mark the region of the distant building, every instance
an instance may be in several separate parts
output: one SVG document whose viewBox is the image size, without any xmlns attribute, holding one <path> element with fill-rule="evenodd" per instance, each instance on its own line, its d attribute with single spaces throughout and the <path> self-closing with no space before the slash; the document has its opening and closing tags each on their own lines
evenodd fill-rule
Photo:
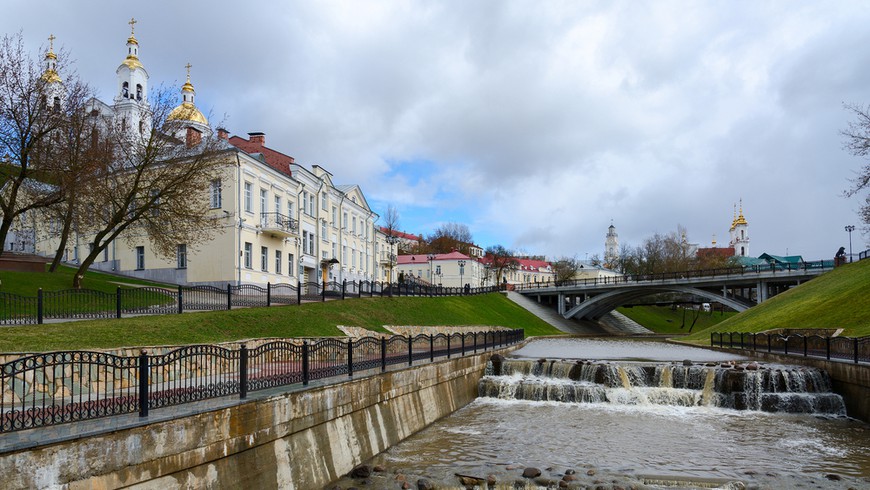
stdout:
<svg viewBox="0 0 870 490">
<path fill-rule="evenodd" d="M 488 276 L 488 269 L 484 263 L 470 256 L 455 251 L 447 254 L 421 254 L 399 255 L 397 260 L 395 281 L 399 279 L 398 273 L 406 281 L 415 281 L 423 284 L 450 287 L 462 287 L 467 284 L 471 287 L 479 287 L 492 285 L 492 278 Z"/>
<path fill-rule="evenodd" d="M 618 263 L 619 257 L 619 244 L 618 235 L 612 221 L 606 234 L 605 247 L 604 262 L 607 267 L 613 267 Z"/>
</svg>

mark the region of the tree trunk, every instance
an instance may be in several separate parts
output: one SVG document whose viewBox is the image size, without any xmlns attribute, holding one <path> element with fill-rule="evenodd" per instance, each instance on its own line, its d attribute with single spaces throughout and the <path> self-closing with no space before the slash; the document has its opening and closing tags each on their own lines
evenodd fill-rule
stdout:
<svg viewBox="0 0 870 490">
<path fill-rule="evenodd" d="M 61 232 L 61 240 L 52 262 L 49 268 L 49 272 L 55 272 L 62 259 L 69 236 L 73 217 L 73 212 L 74 206 L 70 202 L 64 217 L 63 228 Z"/>
</svg>

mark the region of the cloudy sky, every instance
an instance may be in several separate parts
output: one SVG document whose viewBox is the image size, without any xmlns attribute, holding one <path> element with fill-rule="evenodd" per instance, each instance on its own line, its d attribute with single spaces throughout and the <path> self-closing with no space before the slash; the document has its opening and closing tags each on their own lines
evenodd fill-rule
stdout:
<svg viewBox="0 0 870 490">
<path fill-rule="evenodd" d="M 623 242 L 638 246 L 647 236 L 686 227 L 690 240 L 708 246 L 713 236 L 725 245 L 735 203 L 741 199 L 751 235 L 750 253 L 801 254 L 807 259 L 830 258 L 839 246 L 848 246 L 847 224 L 857 224 L 858 199 L 841 197 L 862 161 L 843 152 L 840 132 L 851 118 L 843 103 L 870 104 L 870 3 L 863 1 L 685 1 L 375 1 L 41 2 L 5 0 L 0 33 L 20 33 L 35 54 L 51 33 L 75 61 L 76 71 L 108 101 L 114 94 L 115 70 L 124 57 L 130 17 L 135 16 L 141 59 L 149 73 L 151 86 L 183 84 L 186 63 L 190 62 L 199 107 L 235 135 L 265 131 L 268 145 L 306 164 L 319 164 L 333 173 L 337 183 L 358 183 L 379 214 L 391 203 L 399 209 L 401 229 L 426 234 L 447 220 L 468 224 L 479 245 L 501 244 L 537 255 L 603 255 L 604 235 L 612 220 Z M 855 253 L 869 242 L 857 232 L 852 236 Z"/>
</svg>

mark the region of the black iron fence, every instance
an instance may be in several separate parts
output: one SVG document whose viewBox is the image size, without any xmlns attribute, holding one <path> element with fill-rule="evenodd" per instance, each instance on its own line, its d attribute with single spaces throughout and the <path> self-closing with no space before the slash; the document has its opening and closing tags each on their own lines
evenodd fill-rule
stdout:
<svg viewBox="0 0 870 490">
<path fill-rule="evenodd" d="M 736 348 L 748 350 L 799 356 L 851 361 L 855 363 L 864 362 L 870 362 L 870 337 L 834 337 L 815 335 L 767 333 L 753 333 L 731 332 L 721 333 L 713 332 L 710 339 L 711 346 L 717 346 L 721 348 Z"/>
<path fill-rule="evenodd" d="M 140 355 L 126 357 L 105 353 L 81 351 L 47 353 L 23 357 L 0 365 L 0 433 L 136 412 L 145 417 L 153 409 L 231 395 L 244 399 L 250 392 L 299 383 L 306 386 L 312 380 L 343 376 L 374 369 L 386 370 L 386 366 L 461 356 L 515 344 L 524 340 L 524 330 L 503 330 L 499 331 L 410 336 L 374 337 L 267 342 L 249 350 L 244 343 L 236 350 L 213 345 L 186 346 L 160 355 L 149 355 L 144 349 Z"/>
<path fill-rule="evenodd" d="M 626 284 L 649 281 L 681 280 L 704 277 L 727 276 L 739 276 L 747 274 L 767 272 L 779 272 L 834 269 L 834 260 L 819 260 L 796 263 L 773 263 L 765 265 L 743 266 L 697 270 L 691 270 L 650 274 L 627 274 L 592 278 L 550 282 L 528 283 L 513 286 L 517 290 L 536 289 L 554 287 L 588 285 L 611 285 Z"/>
<path fill-rule="evenodd" d="M 0 292 L 0 325 L 43 324 L 46 320 L 120 318 L 125 314 L 159 314 L 182 313 L 186 311 L 227 310 L 237 307 L 262 307 L 299 304 L 305 301 L 321 301 L 369 296 L 443 296 L 474 295 L 498 291 L 499 287 L 467 288 L 453 288 L 407 283 L 395 284 L 365 281 L 331 281 L 326 283 L 314 282 L 291 284 L 243 285 L 220 288 L 212 286 L 179 286 L 175 288 L 146 287 L 130 288 L 118 287 L 114 293 L 86 289 L 54 291 L 38 290 L 36 298 Z"/>
</svg>

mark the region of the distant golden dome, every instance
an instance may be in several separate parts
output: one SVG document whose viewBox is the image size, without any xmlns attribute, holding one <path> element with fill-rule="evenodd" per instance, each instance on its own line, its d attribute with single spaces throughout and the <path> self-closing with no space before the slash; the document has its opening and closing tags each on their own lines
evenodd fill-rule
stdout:
<svg viewBox="0 0 870 490">
<path fill-rule="evenodd" d="M 193 103 L 188 102 L 184 102 L 171 111 L 166 120 L 189 121 L 196 122 L 204 125 L 208 125 L 208 120 L 196 107 Z"/>
<path fill-rule="evenodd" d="M 138 68 L 145 69 L 141 63 L 138 58 L 134 55 L 128 55 L 121 64 L 126 66 L 132 70 Z"/>
</svg>

